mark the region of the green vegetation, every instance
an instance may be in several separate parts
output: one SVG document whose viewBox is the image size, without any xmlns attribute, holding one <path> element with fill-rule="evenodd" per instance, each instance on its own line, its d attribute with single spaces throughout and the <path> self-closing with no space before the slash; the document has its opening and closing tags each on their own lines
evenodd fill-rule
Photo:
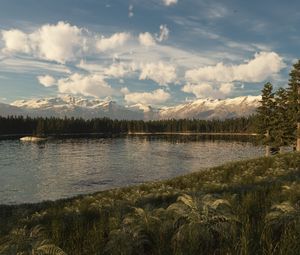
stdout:
<svg viewBox="0 0 300 255">
<path fill-rule="evenodd" d="M 165 181 L 146 184 L 134 187 L 116 189 L 66 200 L 29 205 L 7 206 L 0 206 L 0 254 L 70 254 L 74 255 L 111 254 L 264 254 L 300 254 L 300 153 L 290 153 L 276 156 L 233 163 Z"/>
<path fill-rule="evenodd" d="M 270 148 L 281 148 L 284 146 L 293 146 L 295 150 L 300 151 L 300 59 L 293 67 L 290 73 L 290 78 L 288 86 L 286 89 L 280 88 L 275 92 L 273 92 L 273 87 L 271 83 L 266 83 L 262 91 L 262 96 L 261 105 L 257 110 L 257 131 L 260 136 L 262 143 L 266 145 L 266 156 L 270 156 Z"/>
<path fill-rule="evenodd" d="M 12 117 L 0 117 L 0 135 L 18 134 L 29 135 L 35 134 L 40 135 L 54 135 L 75 133 L 79 134 L 96 133 L 113 134 L 142 132 L 148 132 L 152 133 L 159 132 L 219 132 L 240 133 L 255 132 L 254 122 L 255 116 L 247 117 L 243 117 L 234 119 L 218 120 L 190 120 L 186 119 L 176 120 L 175 119 L 169 120 L 147 121 L 112 120 L 107 118 L 86 120 L 82 119 L 68 118 L 63 119 L 57 118 L 28 118 L 10 116 Z"/>
</svg>

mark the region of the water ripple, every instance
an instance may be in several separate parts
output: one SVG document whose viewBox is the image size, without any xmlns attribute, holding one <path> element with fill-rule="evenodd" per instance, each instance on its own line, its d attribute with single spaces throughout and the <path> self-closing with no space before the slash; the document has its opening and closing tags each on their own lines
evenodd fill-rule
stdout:
<svg viewBox="0 0 300 255">
<path fill-rule="evenodd" d="M 213 140 L 206 140 L 195 137 L 159 137 L 153 136 L 149 137 L 137 136 L 123 138 L 107 139 L 84 139 L 50 140 L 41 144 L 31 143 L 22 143 L 18 141 L 0 141 L 0 203 L 12 204 L 17 203 L 34 202 L 64 198 L 80 194 L 89 193 L 110 188 L 131 185 L 149 181 L 165 179 L 199 170 L 203 168 L 219 165 L 229 161 L 252 158 L 262 155 L 263 151 L 261 147 L 256 147 L 248 142 Z"/>
</svg>

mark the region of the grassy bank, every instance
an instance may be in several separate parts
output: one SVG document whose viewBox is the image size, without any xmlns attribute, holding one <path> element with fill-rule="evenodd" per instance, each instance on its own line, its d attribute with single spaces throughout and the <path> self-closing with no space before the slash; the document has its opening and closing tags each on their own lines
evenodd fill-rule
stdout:
<svg viewBox="0 0 300 255">
<path fill-rule="evenodd" d="M 66 200 L 29 205 L 0 206 L 0 254 L 55 254 L 89 255 L 94 254 L 258 254 L 300 254 L 300 154 L 291 153 L 270 158 L 263 158 L 233 163 L 162 182 L 145 184 L 140 186 L 113 190 Z"/>
</svg>

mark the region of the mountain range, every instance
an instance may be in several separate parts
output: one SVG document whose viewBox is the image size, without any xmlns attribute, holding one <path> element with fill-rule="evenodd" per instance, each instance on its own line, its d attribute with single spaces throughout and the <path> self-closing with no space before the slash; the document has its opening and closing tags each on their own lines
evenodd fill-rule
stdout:
<svg viewBox="0 0 300 255">
<path fill-rule="evenodd" d="M 0 116 L 17 115 L 36 117 L 77 117 L 81 117 L 86 119 L 107 117 L 113 119 L 142 120 L 173 119 L 180 119 L 184 118 L 193 119 L 222 119 L 247 116 L 255 112 L 255 109 L 259 106 L 260 96 L 247 96 L 225 99 L 198 99 L 191 102 L 187 102 L 174 106 L 169 107 L 155 108 L 149 105 L 138 104 L 129 106 L 122 106 L 113 101 L 105 101 L 97 99 L 90 99 L 74 96 L 66 95 L 56 97 L 25 100 L 19 100 L 9 104 L 0 103 Z"/>
</svg>

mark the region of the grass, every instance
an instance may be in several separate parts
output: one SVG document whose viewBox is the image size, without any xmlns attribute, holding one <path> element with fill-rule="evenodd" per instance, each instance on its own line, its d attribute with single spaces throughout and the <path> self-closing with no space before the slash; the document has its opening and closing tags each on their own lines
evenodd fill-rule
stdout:
<svg viewBox="0 0 300 255">
<path fill-rule="evenodd" d="M 111 190 L 90 195 L 81 196 L 70 199 L 29 205 L 9 206 L 0 206 L 0 254 L 70 254 L 74 255 L 109 254 L 159 254 L 163 255 L 174 254 L 263 254 L 300 254 L 300 153 L 290 153 L 268 158 L 262 158 L 232 163 L 166 181 L 146 184 L 133 187 Z"/>
</svg>

